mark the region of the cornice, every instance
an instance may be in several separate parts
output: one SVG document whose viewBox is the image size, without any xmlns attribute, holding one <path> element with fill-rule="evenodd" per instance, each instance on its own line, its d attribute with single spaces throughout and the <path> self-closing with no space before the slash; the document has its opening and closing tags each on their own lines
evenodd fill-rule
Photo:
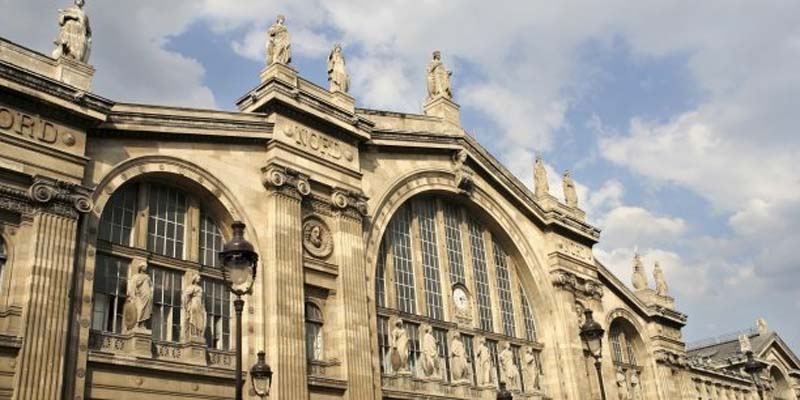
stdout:
<svg viewBox="0 0 800 400">
<path fill-rule="evenodd" d="M 0 208 L 22 214 L 29 214 L 39 210 L 70 218 L 75 218 L 92 210 L 91 190 L 79 185 L 41 176 L 35 176 L 32 183 L 27 191 L 7 186 L 0 185 Z"/>
</svg>

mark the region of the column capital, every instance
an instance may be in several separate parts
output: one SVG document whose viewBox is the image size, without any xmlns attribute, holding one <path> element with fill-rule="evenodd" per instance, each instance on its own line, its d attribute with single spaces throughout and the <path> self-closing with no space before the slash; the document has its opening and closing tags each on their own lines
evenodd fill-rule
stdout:
<svg viewBox="0 0 800 400">
<path fill-rule="evenodd" d="M 308 176 L 297 171 L 291 168 L 276 164 L 271 164 L 262 168 L 262 183 L 269 191 L 280 193 L 299 200 L 311 193 L 311 188 L 308 180 Z"/>
<path fill-rule="evenodd" d="M 368 214 L 369 210 L 367 202 L 368 198 L 361 193 L 349 190 L 338 188 L 334 188 L 331 194 L 331 202 L 334 210 L 349 216 L 360 219 L 369 215 Z"/>
</svg>

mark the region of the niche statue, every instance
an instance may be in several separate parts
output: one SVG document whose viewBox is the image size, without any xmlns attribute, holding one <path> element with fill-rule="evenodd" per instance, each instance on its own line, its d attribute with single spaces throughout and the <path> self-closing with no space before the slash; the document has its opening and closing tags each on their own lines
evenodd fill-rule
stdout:
<svg viewBox="0 0 800 400">
<path fill-rule="evenodd" d="M 146 271 L 147 264 L 143 262 L 140 262 L 135 265 L 135 272 L 128 282 L 126 295 L 127 297 L 123 312 L 126 330 L 147 331 L 146 325 L 152 315 L 152 304 L 153 290 L 151 278 Z"/>
</svg>

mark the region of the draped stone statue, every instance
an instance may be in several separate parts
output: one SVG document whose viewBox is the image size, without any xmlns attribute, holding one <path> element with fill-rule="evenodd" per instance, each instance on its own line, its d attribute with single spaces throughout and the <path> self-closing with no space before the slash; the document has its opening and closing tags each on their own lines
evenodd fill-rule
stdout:
<svg viewBox="0 0 800 400">
<path fill-rule="evenodd" d="M 617 388 L 618 398 L 620 400 L 629 400 L 630 396 L 629 395 L 629 389 L 625 372 L 621 367 L 617 367 L 616 370 L 615 379 Z"/>
<path fill-rule="evenodd" d="M 470 367 L 466 352 L 462 341 L 459 334 L 454 334 L 450 344 L 450 361 L 452 380 L 454 382 L 462 382 L 469 381 L 470 375 Z"/>
<path fill-rule="evenodd" d="M 509 343 L 505 342 L 503 345 L 503 349 L 498 356 L 501 374 L 501 381 L 505 383 L 508 390 L 514 391 L 520 389 L 520 380 L 519 371 L 514 358 L 514 354 Z"/>
<path fill-rule="evenodd" d="M 491 354 L 484 338 L 479 338 L 477 348 L 475 352 L 476 374 L 477 386 L 486 386 L 494 383 L 492 377 L 494 368 Z"/>
<path fill-rule="evenodd" d="M 185 310 L 184 316 L 183 337 L 185 341 L 203 341 L 207 317 L 204 302 L 203 290 L 200 284 L 200 275 L 193 272 L 190 284 L 183 290 L 182 297 L 182 303 Z"/>
<path fill-rule="evenodd" d="M 632 283 L 635 290 L 641 290 L 646 289 L 648 285 L 647 280 L 645 273 L 644 268 L 640 255 L 637 253 L 635 253 L 634 258 L 633 270 L 632 279 Z"/>
<path fill-rule="evenodd" d="M 547 177 L 547 172 L 540 154 L 538 152 L 536 155 L 534 167 L 535 198 L 546 197 L 549 193 L 549 185 Z"/>
<path fill-rule="evenodd" d="M 394 372 L 408 372 L 409 344 L 408 334 L 405 328 L 404 329 L 402 319 L 397 319 L 395 322 L 395 328 L 392 330 L 390 338 L 390 361 Z"/>
<path fill-rule="evenodd" d="M 123 312 L 126 328 L 126 330 L 147 330 L 146 324 L 152 315 L 152 299 L 153 295 L 152 282 L 150 277 L 146 271 L 147 265 L 143 262 L 137 262 L 135 265 L 135 273 L 128 281 L 126 293 L 127 297 Z"/>
<path fill-rule="evenodd" d="M 432 61 L 428 64 L 427 71 L 427 78 L 428 100 L 438 97 L 452 98 L 452 93 L 450 79 L 452 72 L 447 70 L 441 60 L 441 53 L 438 51 L 434 51 Z"/>
<path fill-rule="evenodd" d="M 749 336 L 745 334 L 741 335 L 739 335 L 739 339 L 740 349 L 741 353 L 746 354 L 753 351 L 751 343 L 749 339 Z"/>
<path fill-rule="evenodd" d="M 630 382 L 631 400 L 642 400 L 643 396 L 642 391 L 641 384 L 639 376 L 639 372 L 635 370 L 631 370 Z"/>
<path fill-rule="evenodd" d="M 656 262 L 654 268 L 653 274 L 656 286 L 656 291 L 659 296 L 668 296 L 668 285 L 665 279 L 662 268 L 660 266 L 659 262 Z"/>
<path fill-rule="evenodd" d="M 426 324 L 422 326 L 422 353 L 420 359 L 420 366 L 424 377 L 431 378 L 436 377 L 439 372 L 439 362 L 438 343 L 432 332 L 432 327 Z"/>
<path fill-rule="evenodd" d="M 571 173 L 568 170 L 563 173 L 563 179 L 562 183 L 565 200 L 566 205 L 573 208 L 578 208 L 578 199 L 575 184 L 571 177 Z"/>
<path fill-rule="evenodd" d="M 336 91 L 347 93 L 349 89 L 350 79 L 346 71 L 345 64 L 345 60 L 342 53 L 342 48 L 340 44 L 336 44 L 328 57 L 327 69 L 330 88 L 330 92 L 338 92 Z"/>
<path fill-rule="evenodd" d="M 527 347 L 522 357 L 524 378 L 525 385 L 528 392 L 532 391 L 539 388 L 539 367 L 537 366 L 535 354 L 532 347 Z"/>
<path fill-rule="evenodd" d="M 268 29 L 267 48 L 267 67 L 275 63 L 289 64 L 291 61 L 291 48 L 290 35 L 284 23 L 286 18 L 282 15 L 280 15 L 276 18 L 276 22 Z"/>
<path fill-rule="evenodd" d="M 85 4 L 85 0 L 75 0 L 74 5 L 66 9 L 60 9 L 58 17 L 60 28 L 59 34 L 54 42 L 56 46 L 52 54 L 53 58 L 57 59 L 63 57 L 84 63 L 87 63 L 89 59 L 92 39 L 92 33 L 89 22 L 89 18 L 83 10 Z"/>
</svg>

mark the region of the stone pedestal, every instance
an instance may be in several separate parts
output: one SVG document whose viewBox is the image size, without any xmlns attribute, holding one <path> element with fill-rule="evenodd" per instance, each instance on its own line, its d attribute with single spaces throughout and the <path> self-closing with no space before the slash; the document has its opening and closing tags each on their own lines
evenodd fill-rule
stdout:
<svg viewBox="0 0 800 400">
<path fill-rule="evenodd" d="M 670 309 L 675 310 L 675 301 L 673 297 L 667 296 L 661 296 L 656 293 L 653 289 L 648 288 L 636 291 L 636 296 L 646 304 L 649 305 L 656 305 Z"/>
<path fill-rule="evenodd" d="M 95 70 L 92 66 L 64 57 L 60 57 L 56 62 L 55 74 L 57 79 L 67 84 L 87 92 L 91 90 L 91 83 Z"/>
<path fill-rule="evenodd" d="M 190 364 L 207 366 L 206 353 L 206 342 L 201 338 L 193 338 L 189 341 L 181 344 L 182 361 Z"/>
<path fill-rule="evenodd" d="M 551 194 L 547 193 L 536 197 L 536 201 L 540 204 L 545 211 L 546 211 L 558 208 L 559 202 L 557 198 Z"/>
<path fill-rule="evenodd" d="M 355 99 L 347 93 L 336 91 L 331 93 L 331 97 L 332 101 L 336 106 L 341 108 L 351 113 L 355 113 Z"/>
<path fill-rule="evenodd" d="M 135 328 L 127 333 L 126 332 L 123 347 L 125 353 L 131 356 L 137 357 L 148 358 L 152 358 L 152 333 L 150 329 Z"/>
<path fill-rule="evenodd" d="M 279 63 L 275 63 L 267 67 L 261 71 L 260 76 L 262 84 L 272 79 L 280 80 L 289 85 L 296 88 L 298 87 L 298 71 L 287 65 Z"/>
<path fill-rule="evenodd" d="M 460 106 L 450 99 L 441 96 L 428 100 L 423 107 L 425 115 L 436 117 L 440 118 L 448 127 L 455 131 L 461 132 L 460 117 Z"/>
</svg>

